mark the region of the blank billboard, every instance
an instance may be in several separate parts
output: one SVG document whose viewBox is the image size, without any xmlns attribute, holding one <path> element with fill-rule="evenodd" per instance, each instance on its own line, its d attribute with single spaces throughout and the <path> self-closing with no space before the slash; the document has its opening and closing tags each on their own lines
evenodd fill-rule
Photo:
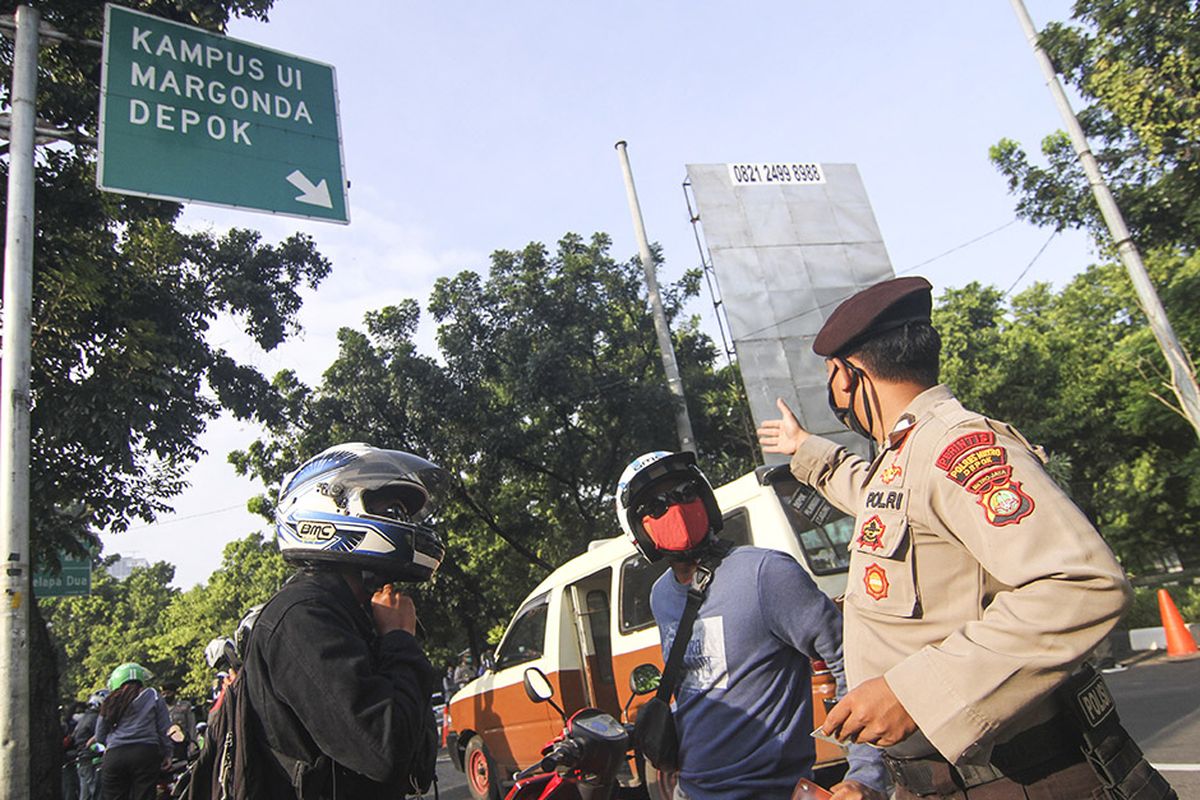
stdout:
<svg viewBox="0 0 1200 800">
<path fill-rule="evenodd" d="M 785 397 L 807 429 L 860 448 L 866 443 L 848 433 L 827 408 L 823 360 L 811 351 L 812 340 L 830 313 L 845 298 L 894 274 L 859 172 L 854 164 L 748 162 L 736 164 L 686 165 L 705 241 L 717 279 L 755 424 L 777 416 L 775 397 Z"/>
</svg>

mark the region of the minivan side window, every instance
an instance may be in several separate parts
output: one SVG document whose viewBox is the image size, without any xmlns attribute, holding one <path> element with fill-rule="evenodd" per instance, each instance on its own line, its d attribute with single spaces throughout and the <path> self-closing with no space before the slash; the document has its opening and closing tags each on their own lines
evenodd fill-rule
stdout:
<svg viewBox="0 0 1200 800">
<path fill-rule="evenodd" d="M 531 661 L 543 655 L 548 615 L 549 594 L 533 599 L 518 615 L 496 653 L 495 666 L 497 670 Z"/>
<path fill-rule="evenodd" d="M 723 526 L 719 536 L 735 545 L 748 545 L 752 543 L 750 518 L 745 508 L 737 508 L 723 516 Z"/>
<path fill-rule="evenodd" d="M 650 605 L 650 594 L 653 583 L 668 569 L 668 562 L 664 559 L 652 564 L 639 554 L 626 558 L 622 565 L 620 576 L 620 633 L 628 633 L 654 625 L 654 620 Z"/>
</svg>

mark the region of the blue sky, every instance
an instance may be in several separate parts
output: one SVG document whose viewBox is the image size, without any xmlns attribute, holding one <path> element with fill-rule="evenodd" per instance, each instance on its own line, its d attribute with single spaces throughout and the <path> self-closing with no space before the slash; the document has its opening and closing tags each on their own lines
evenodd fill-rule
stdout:
<svg viewBox="0 0 1200 800">
<path fill-rule="evenodd" d="M 1013 221 L 1014 200 L 986 156 L 1000 137 L 1015 138 L 1033 152 L 1060 121 L 1010 6 L 1001 0 L 828 3 L 804 2 L 518 3 L 279 0 L 269 23 L 234 22 L 229 35 L 336 66 L 352 222 L 345 226 L 193 205 L 185 211 L 184 225 L 218 231 L 234 226 L 258 229 L 271 242 L 300 230 L 311 234 L 335 268 L 319 291 L 306 295 L 303 336 L 269 354 L 257 353 L 228 321 L 215 327 L 212 340 L 269 374 L 288 367 L 313 384 L 335 356 L 337 328 L 361 325 L 362 313 L 412 296 L 424 305 L 434 279 L 466 269 L 486 271 L 488 253 L 537 241 L 553 243 L 566 232 L 609 232 L 620 259 L 637 252 L 614 142 L 627 140 L 648 234 L 664 248 L 666 281 L 697 265 L 698 255 L 681 188 L 685 164 L 754 161 L 854 162 L 860 169 L 895 270 L 905 271 L 1000 227 L 1001 231 L 917 268 L 939 291 L 975 280 L 1009 288 L 1030 264 L 1052 232 Z M 177 514 L 105 539 L 106 550 L 176 563 L 178 586 L 200 583 L 218 565 L 223 544 L 264 526 L 243 507 L 262 487 L 234 475 L 224 456 L 258 438 L 254 426 L 222 418 L 201 441 L 210 453 L 191 473 L 193 488 L 175 502 Z M 1017 288 L 1039 279 L 1062 285 L 1094 256 L 1083 236 L 1069 233 L 1054 237 Z M 1067 0 L 1026 0 L 1037 25 L 1069 16 Z M 420 341 L 432 349 L 433 331 L 425 326 Z M 694 309 L 711 321 L 706 298 Z"/>
</svg>

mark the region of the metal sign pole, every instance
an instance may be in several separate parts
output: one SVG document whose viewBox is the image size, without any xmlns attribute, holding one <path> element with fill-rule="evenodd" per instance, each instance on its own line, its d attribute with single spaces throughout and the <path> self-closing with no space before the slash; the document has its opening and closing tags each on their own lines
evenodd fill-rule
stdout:
<svg viewBox="0 0 1200 800">
<path fill-rule="evenodd" d="M 1054 99 L 1120 257 L 1130 277 L 1142 308 L 1170 369 L 1172 387 L 1180 403 L 1181 412 L 1200 437 L 1200 393 L 1191 363 L 1177 338 L 1133 241 L 1122 214 L 1105 182 L 1082 128 L 1058 79 L 1053 64 L 1039 43 L 1036 28 L 1022 0 L 1011 0 L 1012 7 L 1030 44 Z"/>
<path fill-rule="evenodd" d="M 618 151 L 623 172 L 626 189 L 641 259 L 645 274 L 656 331 L 669 389 L 674 400 L 677 431 L 681 450 L 696 453 L 697 449 L 687 408 L 684 390 L 676 360 L 667 319 L 664 311 L 656 277 L 656 267 L 651 253 L 637 196 L 625 141 L 618 141 L 615 146 Z"/>
<path fill-rule="evenodd" d="M 0 790 L 5 800 L 24 800 L 30 796 L 30 737 L 29 604 L 31 600 L 29 533 L 30 399 L 32 282 L 34 226 L 34 145 L 40 12 L 25 5 L 17 7 L 13 71 L 3 301 L 3 354 L 0 372 L 0 507 L 3 542 L 0 552 L 5 561 L 3 608 L 0 612 L 0 683 Z"/>
</svg>

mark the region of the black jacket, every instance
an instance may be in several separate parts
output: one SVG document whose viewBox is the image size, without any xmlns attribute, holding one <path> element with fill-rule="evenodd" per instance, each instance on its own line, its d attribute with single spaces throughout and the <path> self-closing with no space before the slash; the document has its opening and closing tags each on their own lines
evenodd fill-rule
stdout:
<svg viewBox="0 0 1200 800">
<path fill-rule="evenodd" d="M 316 571 L 297 574 L 267 603 L 254 625 L 242 674 L 252 713 L 248 723 L 270 750 L 263 758 L 271 798 L 395 798 L 413 790 L 410 778 L 427 784 L 435 765 L 437 743 L 430 703 L 437 677 L 414 637 L 400 630 L 378 637 L 368 611 L 356 601 L 346 581 L 337 573 Z"/>
</svg>

